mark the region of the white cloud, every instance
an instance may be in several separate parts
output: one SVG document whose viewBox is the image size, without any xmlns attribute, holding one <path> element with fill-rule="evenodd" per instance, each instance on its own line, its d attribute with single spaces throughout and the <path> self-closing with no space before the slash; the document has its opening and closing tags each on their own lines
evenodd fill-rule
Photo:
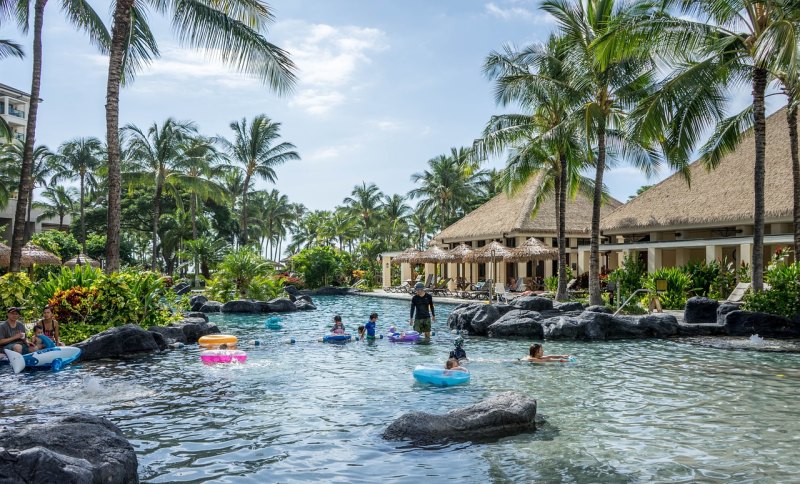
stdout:
<svg viewBox="0 0 800 484">
<path fill-rule="evenodd" d="M 337 27 L 325 24 L 311 24 L 301 21 L 288 21 L 277 24 L 275 32 L 277 36 L 286 38 L 282 46 L 289 52 L 299 71 L 299 89 L 290 104 L 304 109 L 311 114 L 320 115 L 345 102 L 347 98 L 356 88 L 352 85 L 356 79 L 363 77 L 363 68 L 371 63 L 373 54 L 389 49 L 385 33 L 379 29 L 354 26 Z"/>
<path fill-rule="evenodd" d="M 341 160 L 361 148 L 360 144 L 357 143 L 353 144 L 343 144 L 321 147 L 304 156 L 304 161 L 311 162 L 321 162 L 333 160 Z"/>
<path fill-rule="evenodd" d="M 553 23 L 555 19 L 548 13 L 540 11 L 535 8 L 529 8 L 520 5 L 529 3 L 512 0 L 504 5 L 499 5 L 491 1 L 485 5 L 486 12 L 491 15 L 506 21 L 511 20 L 521 20 L 532 21 L 538 23 Z"/>
</svg>

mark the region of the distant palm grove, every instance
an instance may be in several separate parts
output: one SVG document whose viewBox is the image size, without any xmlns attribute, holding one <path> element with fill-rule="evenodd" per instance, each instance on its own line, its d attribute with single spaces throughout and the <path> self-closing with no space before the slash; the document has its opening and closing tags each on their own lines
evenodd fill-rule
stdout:
<svg viewBox="0 0 800 484">
<path fill-rule="evenodd" d="M 495 88 L 495 102 L 511 113 L 491 117 L 471 146 L 432 156 L 423 170 L 410 175 L 415 187 L 406 194 L 385 193 L 369 180 L 357 185 L 338 207 L 312 212 L 275 189 L 280 165 L 301 163 L 301 148 L 280 137 L 281 123 L 265 115 L 233 120 L 227 133 L 204 133 L 192 121 L 169 118 L 148 126 L 118 125 L 119 89 L 159 54 L 156 41 L 143 19 L 145 10 L 172 16 L 175 34 L 189 46 L 227 54 L 220 58 L 242 72 L 259 76 L 279 95 L 292 89 L 295 69 L 287 53 L 265 40 L 263 26 L 272 18 L 267 7 L 259 1 L 217 5 L 178 1 L 166 7 L 135 0 L 116 1 L 110 33 L 86 2 L 64 2 L 64 14 L 109 56 L 105 143 L 98 136 L 67 140 L 54 151 L 35 144 L 36 106 L 40 95 L 42 27 L 43 0 L 32 4 L 0 0 L 0 22 L 16 21 L 22 28 L 34 19 L 32 100 L 26 143 L 8 142 L 2 149 L 0 203 L 19 197 L 10 270 L 17 271 L 23 224 L 34 187 L 44 190 L 34 204 L 56 218 L 73 215 L 71 230 L 86 250 L 87 240 L 102 241 L 107 271 L 117 270 L 121 263 L 142 265 L 170 273 L 186 272 L 189 265 L 204 273 L 229 250 L 250 246 L 265 258 L 276 262 L 307 248 L 330 247 L 363 262 L 350 266 L 372 271 L 381 252 L 426 246 L 431 236 L 497 194 L 520 186 L 533 176 L 545 175 L 541 200 L 552 194 L 559 218 L 559 299 L 566 294 L 565 205 L 581 190 L 593 199 L 589 283 L 590 303 L 601 304 L 599 277 L 600 207 L 607 196 L 603 178 L 608 167 L 625 162 L 651 175 L 664 166 L 686 175 L 695 152 L 710 170 L 739 145 L 746 130 L 753 129 L 756 147 L 752 174 L 743 174 L 742 183 L 753 183 L 754 215 L 753 288 L 762 289 L 764 221 L 765 96 L 770 83 L 786 97 L 793 160 L 795 194 L 800 193 L 800 163 L 798 159 L 797 112 L 800 101 L 800 1 L 684 1 L 546 0 L 540 8 L 555 20 L 555 30 L 545 42 L 519 47 L 507 46 L 489 53 L 482 69 Z M 0 58 L 24 55 L 18 43 L 0 39 Z M 739 112 L 730 112 L 734 92 L 751 92 L 751 102 Z M 492 156 L 507 156 L 506 167 L 500 171 L 482 169 L 482 164 Z M 800 197 L 795 196 L 795 250 L 800 249 Z M 70 179 L 76 188 L 58 185 Z"/>
</svg>

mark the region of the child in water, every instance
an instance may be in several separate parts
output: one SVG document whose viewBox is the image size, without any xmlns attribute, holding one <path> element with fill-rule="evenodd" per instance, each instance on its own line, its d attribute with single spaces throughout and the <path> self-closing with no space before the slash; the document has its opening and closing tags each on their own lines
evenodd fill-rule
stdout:
<svg viewBox="0 0 800 484">
<path fill-rule="evenodd" d="M 542 363 L 543 362 L 567 362 L 570 355 L 549 355 L 545 356 L 543 350 L 543 346 L 540 344 L 535 344 L 530 346 L 529 355 L 522 359 L 523 361 L 536 362 Z"/>
<path fill-rule="evenodd" d="M 447 360 L 445 367 L 446 370 L 468 372 L 468 370 L 467 369 L 460 366 L 458 360 L 454 358 L 451 358 Z"/>
<path fill-rule="evenodd" d="M 334 324 L 330 331 L 334 334 L 345 334 L 345 327 L 342 322 L 342 319 L 340 315 L 335 315 L 334 318 Z"/>
<path fill-rule="evenodd" d="M 463 348 L 464 341 L 462 336 L 458 336 L 454 342 L 455 348 L 450 353 L 449 358 L 458 360 L 460 363 L 460 360 L 466 360 L 467 356 L 465 351 Z"/>
<path fill-rule="evenodd" d="M 369 317 L 369 321 L 364 325 L 364 329 L 366 333 L 366 339 L 375 339 L 376 329 L 376 324 L 378 317 L 378 313 L 372 312 Z M 363 333 L 362 336 L 363 338 Z"/>
</svg>

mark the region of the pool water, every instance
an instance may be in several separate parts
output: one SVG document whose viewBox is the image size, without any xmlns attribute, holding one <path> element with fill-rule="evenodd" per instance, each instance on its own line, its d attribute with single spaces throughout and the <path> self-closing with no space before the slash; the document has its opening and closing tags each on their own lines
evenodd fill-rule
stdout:
<svg viewBox="0 0 800 484">
<path fill-rule="evenodd" d="M 584 482 L 795 481 L 800 473 L 800 355 L 710 349 L 666 341 L 596 342 L 547 342 L 547 353 L 577 355 L 576 363 L 539 365 L 512 361 L 526 353 L 529 341 L 467 337 L 465 343 L 472 379 L 468 385 L 443 389 L 415 383 L 410 373 L 416 365 L 442 366 L 456 336 L 445 329 L 449 306 L 439 305 L 431 344 L 396 344 L 383 339 L 372 343 L 325 344 L 318 342 L 338 313 L 351 333 L 375 310 L 381 315 L 377 326 L 383 333 L 390 324 L 407 325 L 408 302 L 348 296 L 316 298 L 317 311 L 285 315 L 280 331 L 264 329 L 265 316 L 212 316 L 223 331 L 237 335 L 249 359 L 244 365 L 202 365 L 197 346 L 127 360 L 85 363 L 57 373 L 33 371 L 14 376 L 7 366 L 0 367 L 0 383 L 5 392 L 0 417 L 4 423 L 35 415 L 42 419 L 78 410 L 106 416 L 120 426 L 137 450 L 141 480 L 149 482 L 282 482 L 291 481 L 374 482 L 386 479 L 401 482 L 456 480 L 460 482 Z M 487 444 L 464 443 L 422 448 L 381 440 L 381 433 L 392 419 L 411 410 L 444 412 L 510 389 L 536 398 L 542 422 L 537 431 Z M 284 342 L 294 336 L 296 344 Z"/>
</svg>

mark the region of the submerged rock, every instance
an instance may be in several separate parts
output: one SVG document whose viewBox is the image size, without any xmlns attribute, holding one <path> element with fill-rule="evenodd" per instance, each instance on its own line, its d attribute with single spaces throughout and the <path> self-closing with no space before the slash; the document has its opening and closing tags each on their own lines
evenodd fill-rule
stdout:
<svg viewBox="0 0 800 484">
<path fill-rule="evenodd" d="M 453 410 L 443 415 L 437 415 L 419 411 L 406 413 L 391 423 L 383 433 L 383 438 L 387 440 L 408 440 L 418 444 L 433 444 L 454 441 L 488 441 L 535 430 L 536 400 L 515 392 L 507 392 L 486 399 L 474 405 Z"/>
<path fill-rule="evenodd" d="M 166 342 L 161 334 L 148 331 L 136 325 L 126 325 L 109 329 L 92 336 L 88 339 L 74 345 L 82 350 L 80 360 L 87 361 L 105 358 L 115 358 L 134 353 L 151 352 L 159 351 L 166 348 Z"/>
<path fill-rule="evenodd" d="M 31 424 L 0 427 L 0 482 L 49 483 L 99 483 L 117 484 L 138 483 L 137 458 L 133 447 L 114 424 L 104 418 L 83 414 L 78 414 L 43 424 Z"/>
</svg>

